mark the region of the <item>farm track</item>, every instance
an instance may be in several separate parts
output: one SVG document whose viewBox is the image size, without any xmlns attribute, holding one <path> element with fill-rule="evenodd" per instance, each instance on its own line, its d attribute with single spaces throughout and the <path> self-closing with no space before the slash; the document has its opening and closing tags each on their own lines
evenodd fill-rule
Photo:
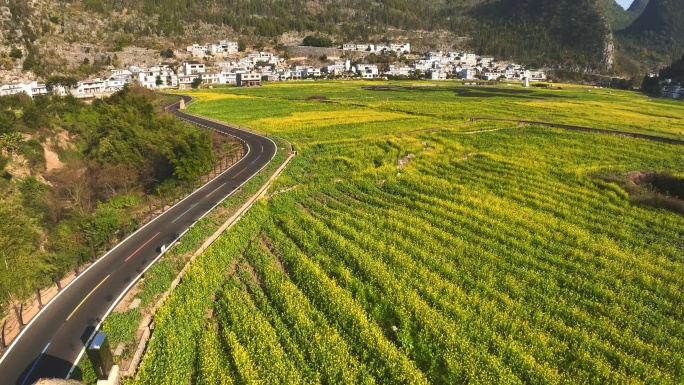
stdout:
<svg viewBox="0 0 684 385">
<path fill-rule="evenodd" d="M 601 134 L 618 135 L 649 140 L 664 143 L 671 144 L 684 145 L 684 141 L 680 139 L 675 139 L 658 136 L 629 132 L 614 130 L 594 128 L 570 125 L 545 122 L 497 118 L 475 117 L 471 117 L 470 122 L 483 121 L 510 122 L 510 123 L 525 124 L 564 129 L 572 131 Z"/>
</svg>

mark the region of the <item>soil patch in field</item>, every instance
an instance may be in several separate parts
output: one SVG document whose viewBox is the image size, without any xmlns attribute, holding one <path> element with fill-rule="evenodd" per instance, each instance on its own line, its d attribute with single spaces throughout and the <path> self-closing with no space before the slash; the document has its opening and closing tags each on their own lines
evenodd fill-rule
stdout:
<svg viewBox="0 0 684 385">
<path fill-rule="evenodd" d="M 364 87 L 364 90 L 373 91 L 392 91 L 419 92 L 423 93 L 428 92 L 453 92 L 460 97 L 474 97 L 483 98 L 500 97 L 529 99 L 552 98 L 575 98 L 565 95 L 559 95 L 551 93 L 538 93 L 531 89 L 509 88 L 489 87 L 485 86 L 467 87 L 431 86 L 411 86 L 389 85 L 375 86 Z"/>
<path fill-rule="evenodd" d="M 617 184 L 623 188 L 630 196 L 635 203 L 668 210 L 684 216 L 684 179 L 667 173 L 661 173 L 646 171 L 634 171 L 623 174 L 618 174 L 600 175 L 595 178 Z"/>
<path fill-rule="evenodd" d="M 418 92 L 451 92 L 455 90 L 455 87 L 433 86 L 411 86 L 389 85 L 384 85 L 382 86 L 374 86 L 364 87 L 363 90 L 374 91 L 395 91 Z"/>
<path fill-rule="evenodd" d="M 528 89 L 506 88 L 500 88 L 471 87 L 467 88 L 459 88 L 454 90 L 457 96 L 462 97 L 477 97 L 482 98 L 501 97 L 527 99 L 552 98 L 573 98 L 566 95 L 559 95 L 551 93 L 538 93 Z"/>
<path fill-rule="evenodd" d="M 328 101 L 328 99 L 326 96 L 322 95 L 314 95 L 307 97 L 306 100 L 323 101 Z"/>
</svg>

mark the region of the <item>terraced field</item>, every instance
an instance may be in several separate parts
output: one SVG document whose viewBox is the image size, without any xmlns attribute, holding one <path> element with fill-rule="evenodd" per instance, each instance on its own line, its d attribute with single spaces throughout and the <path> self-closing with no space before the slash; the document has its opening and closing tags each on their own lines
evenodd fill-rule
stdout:
<svg viewBox="0 0 684 385">
<path fill-rule="evenodd" d="M 616 136 L 576 133 L 541 127 L 467 122 L 471 114 L 556 122 L 673 136 L 683 128 L 684 107 L 667 101 L 648 101 L 638 94 L 570 88 L 515 94 L 510 87 L 471 90 L 491 97 L 458 96 L 466 89 L 439 85 L 425 93 L 409 82 L 388 90 L 367 89 L 388 83 L 303 83 L 270 85 L 259 90 L 227 89 L 199 92 L 191 111 L 273 133 L 291 141 L 300 153 L 262 201 L 200 258 L 156 316 L 154 335 L 135 384 L 432 383 L 436 384 L 601 383 L 683 383 L 684 370 L 684 216 L 638 203 L 620 187 L 598 177 L 645 170 L 684 176 L 684 147 Z M 534 107 L 547 102 L 557 107 Z"/>
</svg>

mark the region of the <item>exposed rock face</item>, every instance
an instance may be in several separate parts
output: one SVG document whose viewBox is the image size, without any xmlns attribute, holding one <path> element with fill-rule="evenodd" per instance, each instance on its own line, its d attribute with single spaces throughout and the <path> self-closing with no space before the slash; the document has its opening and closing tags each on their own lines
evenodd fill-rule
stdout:
<svg viewBox="0 0 684 385">
<path fill-rule="evenodd" d="M 605 38 L 604 45 L 603 58 L 603 62 L 604 66 L 608 69 L 612 68 L 615 62 L 615 50 L 614 37 L 612 32 L 607 34 Z"/>
</svg>

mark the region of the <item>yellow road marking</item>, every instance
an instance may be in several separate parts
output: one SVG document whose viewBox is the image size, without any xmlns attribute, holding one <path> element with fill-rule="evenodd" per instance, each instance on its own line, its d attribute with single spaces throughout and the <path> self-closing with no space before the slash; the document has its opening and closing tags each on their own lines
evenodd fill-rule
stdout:
<svg viewBox="0 0 684 385">
<path fill-rule="evenodd" d="M 101 281 L 77 306 L 67 318 L 67 322 L 80 307 L 89 297 L 92 293 L 96 290 L 109 278 L 111 274 L 110 274 Z"/>
</svg>

